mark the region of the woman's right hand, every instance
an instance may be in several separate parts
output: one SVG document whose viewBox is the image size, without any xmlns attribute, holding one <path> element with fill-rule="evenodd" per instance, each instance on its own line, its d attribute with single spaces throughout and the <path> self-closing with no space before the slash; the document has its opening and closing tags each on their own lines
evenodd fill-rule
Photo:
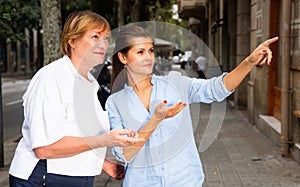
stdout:
<svg viewBox="0 0 300 187">
<path fill-rule="evenodd" d="M 138 133 L 132 130 L 128 129 L 114 129 L 110 131 L 109 131 L 105 134 L 107 141 L 107 146 L 119 146 L 123 147 L 130 146 L 137 143 L 146 141 L 142 138 L 138 138 Z"/>
</svg>

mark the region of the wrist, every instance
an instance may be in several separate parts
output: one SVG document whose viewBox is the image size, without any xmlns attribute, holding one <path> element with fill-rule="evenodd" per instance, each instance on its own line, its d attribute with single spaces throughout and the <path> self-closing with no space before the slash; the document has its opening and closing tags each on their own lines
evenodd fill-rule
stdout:
<svg viewBox="0 0 300 187">
<path fill-rule="evenodd" d="M 155 114 L 153 114 L 153 116 L 151 118 L 152 121 L 158 123 L 160 123 L 162 121 L 164 121 L 162 120 L 166 117 L 159 116 Z"/>
<path fill-rule="evenodd" d="M 246 57 L 244 61 L 245 61 L 247 65 L 251 65 L 255 64 L 251 62 L 250 57 L 249 55 L 248 57 Z"/>
</svg>

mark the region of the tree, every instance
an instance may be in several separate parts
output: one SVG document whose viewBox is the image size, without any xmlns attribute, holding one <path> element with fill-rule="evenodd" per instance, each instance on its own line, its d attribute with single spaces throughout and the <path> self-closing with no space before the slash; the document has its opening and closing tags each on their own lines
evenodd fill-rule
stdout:
<svg viewBox="0 0 300 187">
<path fill-rule="evenodd" d="M 179 21 L 174 19 L 173 18 L 172 6 L 178 2 L 175 0 L 115 0 L 121 8 L 118 12 L 118 18 L 120 18 L 122 14 L 124 21 L 125 19 L 125 24 L 132 22 L 149 21 L 158 21 L 170 23 L 178 25 L 186 28 L 187 24 L 183 21 Z"/>
<path fill-rule="evenodd" d="M 53 0 L 49 1 L 45 0 L 41 0 L 42 25 L 43 31 L 43 41 L 44 61 L 44 65 L 45 65 L 59 58 L 60 56 L 60 39 L 62 30 L 61 13 L 61 1 L 59 0 Z"/>
<path fill-rule="evenodd" d="M 121 13 L 121 15 L 123 10 L 118 10 L 118 2 L 119 0 L 98 0 L 91 0 L 91 10 L 99 14 L 105 18 L 109 23 L 112 29 L 117 28 L 119 19 L 118 18 L 120 13 Z"/>
<path fill-rule="evenodd" d="M 70 13 L 74 12 L 75 11 L 90 10 L 91 8 L 91 1 L 89 0 L 61 0 L 61 12 L 62 20 L 62 24 L 63 26 L 65 22 Z"/>
<path fill-rule="evenodd" d="M 40 11 L 39 4 L 37 0 L 31 0 L 23 2 L 21 2 L 17 0 L 0 0 L 0 29 L 1 27 L 0 34 L 0 40 L 4 40 L 8 38 L 13 42 L 20 41 L 24 41 L 25 39 L 24 30 L 25 28 L 29 29 L 36 28 L 39 26 L 40 15 Z"/>
</svg>

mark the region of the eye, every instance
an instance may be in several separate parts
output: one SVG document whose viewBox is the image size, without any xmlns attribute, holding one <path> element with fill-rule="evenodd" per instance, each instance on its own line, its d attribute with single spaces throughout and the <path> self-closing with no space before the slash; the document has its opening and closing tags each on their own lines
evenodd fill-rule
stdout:
<svg viewBox="0 0 300 187">
<path fill-rule="evenodd" d="M 139 54 L 143 54 L 144 52 L 144 50 L 140 50 L 136 52 Z"/>
<path fill-rule="evenodd" d="M 97 35 L 93 35 L 92 38 L 98 39 L 100 37 Z"/>
<path fill-rule="evenodd" d="M 149 51 L 149 53 L 154 53 L 155 49 L 153 48 L 152 47 Z"/>
<path fill-rule="evenodd" d="M 106 36 L 105 35 L 104 40 L 109 40 L 110 36 Z"/>
</svg>

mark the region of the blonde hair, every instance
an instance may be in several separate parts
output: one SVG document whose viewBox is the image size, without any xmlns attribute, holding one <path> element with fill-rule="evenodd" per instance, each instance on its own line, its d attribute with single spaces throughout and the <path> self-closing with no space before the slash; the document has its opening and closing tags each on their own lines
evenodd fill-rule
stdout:
<svg viewBox="0 0 300 187">
<path fill-rule="evenodd" d="M 82 11 L 75 13 L 71 13 L 68 17 L 64 25 L 60 46 L 60 50 L 63 55 L 71 56 L 71 47 L 69 43 L 70 40 L 76 40 L 82 37 L 85 33 L 87 31 L 91 29 L 95 29 L 96 28 L 101 30 L 101 32 L 109 32 L 110 28 L 109 24 L 106 19 L 101 16 L 100 15 L 90 11 Z"/>
</svg>

